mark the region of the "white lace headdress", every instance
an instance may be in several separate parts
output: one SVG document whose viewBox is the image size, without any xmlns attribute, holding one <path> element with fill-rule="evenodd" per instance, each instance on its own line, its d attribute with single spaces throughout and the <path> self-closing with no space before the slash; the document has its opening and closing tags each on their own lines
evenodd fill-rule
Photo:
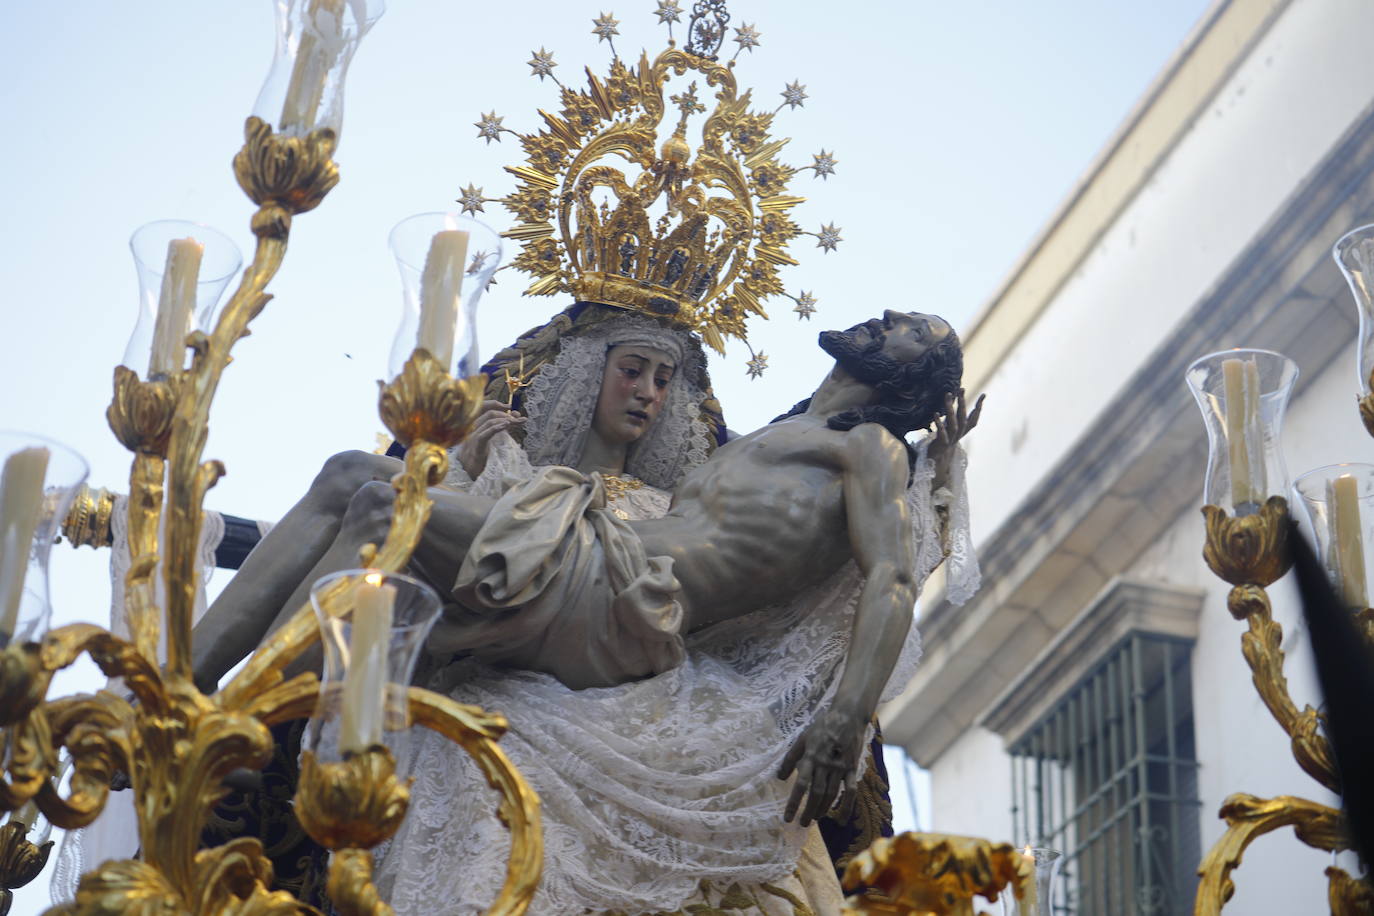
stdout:
<svg viewBox="0 0 1374 916">
<path fill-rule="evenodd" d="M 649 318 L 628 314 L 597 324 L 586 332 L 562 336 L 557 358 L 542 367 L 524 394 L 524 412 L 529 418 L 525 446 L 532 465 L 578 465 L 598 401 L 608 349 L 616 345 L 639 344 L 672 354 L 677 364 L 663 408 L 653 426 L 627 450 L 626 472 L 657 488 L 672 489 L 687 471 L 705 461 L 714 442 L 714 433 L 701 418 L 702 403 L 708 395 L 701 383 L 705 362 L 699 346 L 686 332 L 670 329 Z"/>
</svg>

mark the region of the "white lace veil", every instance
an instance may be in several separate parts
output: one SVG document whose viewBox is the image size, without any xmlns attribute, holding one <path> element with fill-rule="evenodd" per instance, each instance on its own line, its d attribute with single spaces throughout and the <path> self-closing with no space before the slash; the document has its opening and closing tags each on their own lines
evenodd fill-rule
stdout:
<svg viewBox="0 0 1374 916">
<path fill-rule="evenodd" d="M 524 412 L 529 418 L 524 446 L 532 464 L 576 466 L 581 458 L 598 399 L 608 349 L 616 345 L 637 344 L 668 352 L 678 363 L 663 407 L 654 425 L 627 451 L 626 472 L 660 489 L 672 489 L 687 471 L 706 460 L 714 443 L 714 434 L 701 417 L 702 402 L 708 397 L 704 384 L 704 357 L 697 342 L 686 332 L 670 329 L 647 317 L 627 313 L 581 332 L 562 337 L 557 358 L 542 367 L 524 394 Z"/>
</svg>

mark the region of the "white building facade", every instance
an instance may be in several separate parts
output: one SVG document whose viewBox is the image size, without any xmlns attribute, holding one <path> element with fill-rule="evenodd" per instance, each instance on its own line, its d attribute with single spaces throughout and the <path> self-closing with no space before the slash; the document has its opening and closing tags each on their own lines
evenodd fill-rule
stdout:
<svg viewBox="0 0 1374 916">
<path fill-rule="evenodd" d="M 1191 360 L 1238 345 L 1274 349 L 1294 359 L 1301 371 L 1282 439 L 1289 474 L 1374 454 L 1356 410 L 1355 307 L 1328 250 L 1340 234 L 1374 219 L 1374 56 L 1367 52 L 1374 5 L 1362 0 L 1233 0 L 1216 3 L 968 332 L 964 333 L 967 390 L 988 395 L 982 424 L 969 441 L 973 526 L 984 575 L 984 589 L 965 607 L 950 606 L 932 581 L 921 612 L 926 658 L 911 688 L 883 712 L 886 737 L 932 773 L 934 830 L 1024 843 L 1059 842 L 1070 852 L 1063 911 L 1078 916 L 1191 913 L 1197 861 L 1224 830 L 1217 809 L 1233 792 L 1332 799 L 1293 762 L 1288 739 L 1258 698 L 1239 647 L 1244 627 L 1226 612 L 1226 586 L 1201 561 L 1205 430 L 1182 377 Z M 1227 912 L 1259 915 L 1327 912 L 1325 867 L 1332 861 L 1284 831 L 1261 838 L 1246 853 Z M 1290 581 L 1269 589 L 1285 633 L 1289 687 L 1298 706 L 1320 703 Z"/>
</svg>

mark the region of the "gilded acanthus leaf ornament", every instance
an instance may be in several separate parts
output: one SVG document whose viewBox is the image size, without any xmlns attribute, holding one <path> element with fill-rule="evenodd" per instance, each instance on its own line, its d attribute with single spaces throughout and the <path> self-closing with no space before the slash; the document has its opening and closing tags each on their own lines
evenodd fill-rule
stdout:
<svg viewBox="0 0 1374 916">
<path fill-rule="evenodd" d="M 256 117 L 248 117 L 245 127 L 245 144 L 233 160 L 234 173 L 242 189 L 260 207 L 274 211 L 272 220 L 254 220 L 254 231 L 260 237 L 284 238 L 289 226 L 290 216 L 313 210 L 339 181 L 339 171 L 331 156 L 338 144 L 336 134 L 328 128 L 316 129 L 303 137 L 275 133 L 269 124 Z"/>
<path fill-rule="evenodd" d="M 379 412 L 384 423 L 397 440 L 407 446 L 416 441 L 425 441 L 446 448 L 460 441 L 474 420 L 480 407 L 485 378 L 455 379 L 449 376 L 447 369 L 425 349 L 414 351 L 397 377 L 388 383 L 380 383 Z"/>
<path fill-rule="evenodd" d="M 114 372 L 114 397 L 107 411 L 107 419 L 118 440 L 131 451 L 165 457 L 170 439 L 176 402 L 180 390 L 179 375 L 148 381 L 141 380 L 135 372 L 123 366 L 117 366 Z"/>
<path fill-rule="evenodd" d="M 295 806 L 302 826 L 316 842 L 331 850 L 350 848 L 368 849 L 390 837 L 399 825 L 409 805 L 409 784 L 396 779 L 394 758 L 385 747 L 376 746 L 335 763 L 322 763 L 309 751 L 303 752 Z"/>
<path fill-rule="evenodd" d="M 0 913 L 7 908 L 6 896 L 9 890 L 26 885 L 39 875 L 46 863 L 54 842 L 48 841 L 36 845 L 27 837 L 28 827 L 22 823 L 9 822 L 0 827 Z"/>
<path fill-rule="evenodd" d="M 1203 553 L 1205 561 L 1215 574 L 1233 585 L 1253 584 L 1262 588 L 1277 580 L 1288 570 L 1292 560 L 1286 546 L 1289 516 L 1286 499 L 1272 495 L 1257 513 L 1233 518 L 1222 507 L 1206 506 L 1202 508 L 1206 524 L 1206 539 Z"/>
</svg>

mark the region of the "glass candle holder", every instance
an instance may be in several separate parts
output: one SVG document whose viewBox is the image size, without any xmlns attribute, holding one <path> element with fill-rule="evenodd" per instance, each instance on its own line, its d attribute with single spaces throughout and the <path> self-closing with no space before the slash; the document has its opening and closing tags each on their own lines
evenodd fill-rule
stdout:
<svg viewBox="0 0 1374 916">
<path fill-rule="evenodd" d="M 12 642 L 38 642 L 47 631 L 51 613 L 48 570 L 50 552 L 76 493 L 88 474 L 86 461 L 72 449 L 43 437 L 21 432 L 0 432 L 0 649 Z"/>
<path fill-rule="evenodd" d="M 275 0 L 276 38 L 273 62 L 255 103 L 253 114 L 286 136 L 302 136 L 314 130 L 328 128 L 338 137 L 342 129 L 345 76 L 359 42 L 386 10 L 383 0 Z"/>
<path fill-rule="evenodd" d="M 188 352 L 184 339 L 193 330 L 212 331 L 218 305 L 229 282 L 243 264 L 238 246 L 225 234 L 209 226 L 181 220 L 161 220 L 142 225 L 129 239 L 138 276 L 139 306 L 136 323 L 121 362 L 147 380 L 184 369 Z"/>
<path fill-rule="evenodd" d="M 1296 364 L 1279 353 L 1255 349 L 1235 349 L 1202 356 L 1186 369 L 1185 379 L 1201 410 L 1208 436 L 1209 450 L 1204 487 L 1204 503 L 1232 510 L 1237 517 L 1255 513 L 1271 495 L 1287 496 L 1288 479 L 1280 444 L 1282 423 L 1298 372 Z"/>
<path fill-rule="evenodd" d="M 1062 853 L 1054 849 L 1027 846 L 1020 853 L 1033 861 L 1035 878 L 1033 887 L 1028 888 L 1024 899 L 1017 899 L 1012 888 L 999 895 L 1004 916 L 1053 916 L 1055 885 L 1063 860 Z"/>
<path fill-rule="evenodd" d="M 1374 560 L 1374 464 L 1338 464 L 1308 471 L 1296 478 L 1293 485 L 1298 519 L 1311 540 L 1332 584 L 1346 605 L 1354 610 L 1370 607 L 1369 571 Z"/>
<path fill-rule="evenodd" d="M 478 304 L 500 262 L 502 251 L 500 235 L 478 220 L 452 212 L 429 212 L 411 216 L 397 224 L 389 234 L 389 244 L 396 260 L 402 281 L 403 301 L 401 321 L 393 343 L 388 366 L 389 378 L 396 378 L 416 347 L 422 346 L 447 367 L 454 378 L 465 378 L 476 374 L 480 368 L 475 321 Z"/>
<path fill-rule="evenodd" d="M 1361 395 L 1368 395 L 1371 390 L 1371 374 L 1374 370 L 1374 280 L 1374 223 L 1356 228 L 1342 236 L 1333 247 L 1332 256 L 1347 280 L 1357 307 L 1359 329 L 1356 366 L 1357 382 Z"/>
<path fill-rule="evenodd" d="M 305 744 L 322 762 L 336 761 L 377 744 L 390 748 L 400 767 L 405 759 L 405 737 L 411 723 L 407 694 L 419 652 L 439 613 L 442 603 L 432 588 L 408 576 L 374 570 L 352 569 L 325 576 L 312 586 L 311 598 L 320 626 L 325 657 L 317 707 L 307 729 Z"/>
</svg>

